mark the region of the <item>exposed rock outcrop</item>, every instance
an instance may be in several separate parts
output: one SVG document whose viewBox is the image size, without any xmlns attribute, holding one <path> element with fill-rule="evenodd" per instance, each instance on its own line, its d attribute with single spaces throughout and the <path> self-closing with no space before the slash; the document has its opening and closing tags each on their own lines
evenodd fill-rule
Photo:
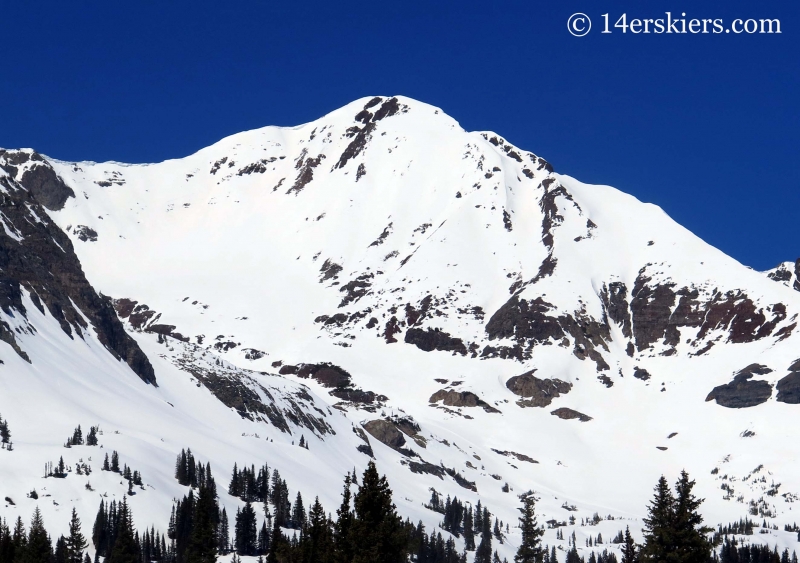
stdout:
<svg viewBox="0 0 800 563">
<path fill-rule="evenodd" d="M 387 420 L 379 419 L 375 419 L 364 424 L 364 429 L 377 440 L 393 449 L 398 450 L 406 444 L 404 434 L 399 430 L 395 424 Z"/>
<path fill-rule="evenodd" d="M 755 406 L 765 402 L 772 396 L 772 387 L 768 382 L 761 380 L 750 380 L 756 375 L 765 375 L 774 371 L 763 365 L 753 363 L 735 374 L 733 379 L 730 383 L 715 387 L 707 397 L 705 401 L 715 400 L 719 405 L 729 408 L 746 408 Z"/>
<path fill-rule="evenodd" d="M 776 401 L 792 404 L 800 404 L 800 358 L 789 367 L 789 374 L 780 379 L 776 386 L 778 393 L 776 397 Z"/>
<path fill-rule="evenodd" d="M 575 410 L 566 407 L 562 407 L 555 410 L 551 412 L 551 414 L 565 420 L 577 419 L 582 422 L 586 422 L 592 420 L 592 417 Z"/>
<path fill-rule="evenodd" d="M 61 182 L 49 166 L 36 159 L 36 153 L 2 151 L 0 161 L 4 163 L 0 172 L 0 211 L 4 219 L 4 228 L 0 234 L 0 306 L 6 314 L 13 315 L 15 311 L 27 319 L 27 312 L 22 302 L 22 289 L 27 290 L 35 306 L 43 313 L 47 310 L 71 339 L 76 335 L 81 338 L 88 327 L 86 319 L 91 323 L 100 342 L 116 358 L 125 361 L 144 382 L 155 384 L 156 378 L 151 364 L 136 342 L 126 333 L 112 306 L 110 299 L 97 293 L 87 280 L 68 236 L 51 221 L 39 201 L 45 202 L 55 209 L 69 197 Z M 10 344 L 20 356 L 30 361 L 16 341 L 15 333 L 3 322 L 0 326 L 0 339 Z M 35 163 L 22 174 L 23 179 L 33 172 L 35 181 L 28 178 L 29 189 L 14 180 L 9 171 L 19 173 L 14 163 L 29 164 L 28 159 Z M 38 200 L 31 190 L 38 191 Z"/>
<path fill-rule="evenodd" d="M 458 391 L 451 389 L 441 389 L 433 394 L 428 401 L 432 404 L 441 401 L 444 406 L 467 407 L 482 407 L 486 412 L 493 413 L 499 413 L 500 411 L 479 398 L 477 394 L 467 391 Z"/>
<path fill-rule="evenodd" d="M 529 407 L 545 407 L 549 405 L 553 399 L 569 392 L 572 388 L 572 384 L 558 379 L 541 379 L 534 376 L 535 368 L 521 375 L 510 378 L 506 383 L 506 387 L 514 394 L 523 397 L 517 401 L 518 406 Z"/>
</svg>

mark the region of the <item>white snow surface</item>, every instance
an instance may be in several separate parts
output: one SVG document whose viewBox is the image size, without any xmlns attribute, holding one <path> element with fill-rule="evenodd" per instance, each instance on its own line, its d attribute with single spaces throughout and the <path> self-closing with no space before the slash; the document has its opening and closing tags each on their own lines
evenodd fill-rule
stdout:
<svg viewBox="0 0 800 563">
<path fill-rule="evenodd" d="M 189 491 L 173 479 L 175 457 L 184 446 L 212 467 L 229 516 L 243 503 L 225 493 L 233 464 L 270 464 L 310 503 L 317 494 L 328 511 L 336 509 L 345 472 L 366 467 L 369 457 L 355 449 L 362 441 L 352 430 L 368 420 L 394 415 L 413 417 L 428 445 L 405 441 L 424 461 L 452 468 L 477 486 L 477 494 L 458 485 L 453 478 L 413 473 L 401 462 L 409 458 L 369 437 L 379 471 L 388 476 L 399 512 L 434 529 L 442 518 L 425 507 L 431 488 L 474 504 L 478 499 L 511 528 L 505 545 L 494 545 L 510 561 L 518 543 L 518 493 L 535 490 L 540 522 L 574 517 L 579 546 L 600 532 L 607 541 L 628 524 L 636 537 L 659 474 L 674 482 L 683 467 L 696 479 L 707 524 L 726 523 L 747 516 L 750 501 L 763 503 L 780 529 L 747 540 L 794 548 L 797 536 L 782 529 L 799 518 L 792 511 L 799 494 L 800 406 L 774 400 L 746 409 L 729 409 L 705 400 L 712 388 L 730 382 L 733 373 L 756 361 L 775 370 L 762 378 L 774 386 L 800 354 L 798 333 L 733 344 L 722 330 L 705 336 L 716 345 L 701 355 L 685 328 L 672 356 L 662 342 L 628 356 L 620 326 L 612 322 L 606 350 L 598 348 L 609 368 L 603 371 L 558 342 L 537 346 L 526 360 L 479 357 L 487 344 L 486 323 L 512 296 L 511 284 L 533 280 L 550 252 L 558 260 L 553 273 L 521 288 L 520 299 L 544 299 L 560 312 L 606 318 L 599 295 L 605 283 L 624 282 L 630 291 L 644 266 L 652 280 L 697 288 L 701 295 L 740 290 L 766 311 L 781 302 L 788 312 L 776 331 L 797 321 L 800 293 L 738 263 L 671 220 L 661 209 L 607 186 L 588 185 L 548 170 L 542 160 L 491 133 L 467 132 L 438 108 L 398 96 L 398 111 L 376 122 L 362 150 L 337 168 L 368 98 L 360 99 L 311 123 L 292 128 L 267 127 L 230 136 L 186 158 L 145 165 L 49 161 L 76 195 L 50 217 L 69 235 L 89 281 L 102 294 L 146 304 L 191 343 L 127 328 L 154 365 L 158 387 L 146 385 L 123 363 L 115 360 L 92 335 L 70 339 L 53 319 L 27 303 L 29 329 L 17 338 L 33 363 L 24 362 L 5 342 L 0 344 L 0 415 L 10 423 L 15 450 L 0 450 L 0 495 L 14 500 L 0 505 L 0 517 L 28 519 L 38 503 L 52 532 L 64 532 L 74 505 L 88 530 L 102 495 L 120 500 L 127 489 L 119 475 L 99 471 L 104 453 L 118 450 L 122 462 L 142 472 L 146 487 L 130 499 L 137 526 L 166 529 L 171 502 Z M 223 366 L 266 387 L 280 410 L 293 402 L 325 421 L 336 434 L 321 435 L 292 423 L 288 434 L 264 420 L 250 421 L 220 402 L 176 361 L 181 357 Z M 404 327 L 389 344 L 382 335 L 392 315 L 402 322 L 406 304 L 418 305 L 431 294 L 441 312 L 423 323 L 476 346 L 477 355 L 423 350 L 404 342 Z M 349 371 L 356 386 L 389 397 L 375 412 L 344 404 L 315 380 L 276 374 L 282 364 L 331 362 Z M 505 381 L 530 370 L 574 384 L 572 390 L 544 408 L 520 408 Z M 453 389 L 472 392 L 500 412 L 429 404 L 432 393 L 460 381 Z M 90 477 L 42 478 L 43 465 L 62 456 L 69 467 L 82 459 L 94 469 Z M 552 249 L 543 238 L 546 181 L 566 194 L 554 198 L 560 218 L 554 221 Z M 62 446 L 76 425 L 102 427 L 101 448 Z M 369 283 L 365 294 L 342 306 L 345 285 L 361 276 Z M 549 413 L 562 406 L 591 415 L 592 421 L 564 420 Z M 363 317 L 327 325 L 318 317 L 366 312 Z M 595 526 L 579 525 L 595 513 L 614 517 Z M 97 241 L 78 239 L 80 225 L 96 230 Z M 500 455 L 494 450 L 524 453 L 538 464 Z M 11 327 L 25 325 L 24 318 L 0 312 Z M 632 377 L 636 365 L 653 374 L 648 382 Z M 325 261 L 342 269 L 324 280 Z M 248 348 L 266 353 L 257 360 L 246 359 Z M 310 441 L 308 451 L 295 446 L 301 435 Z M 548 528 L 545 542 L 563 545 Z M 213 346 L 223 341 L 237 344 L 229 350 Z M 601 374 L 613 380 L 610 388 L 597 379 Z M 736 490 L 727 499 L 722 483 Z M 39 501 L 25 497 L 34 488 Z"/>
</svg>

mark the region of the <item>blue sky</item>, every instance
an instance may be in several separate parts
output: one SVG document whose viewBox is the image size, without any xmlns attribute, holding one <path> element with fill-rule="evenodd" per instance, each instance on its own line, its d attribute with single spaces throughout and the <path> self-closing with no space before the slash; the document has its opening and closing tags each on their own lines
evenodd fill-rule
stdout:
<svg viewBox="0 0 800 563">
<path fill-rule="evenodd" d="M 31 147 L 59 159 L 147 162 L 184 156 L 229 134 L 266 125 L 294 125 L 314 119 L 360 96 L 402 94 L 439 106 L 470 130 L 492 130 L 551 161 L 557 170 L 587 182 L 610 184 L 661 207 L 690 230 L 751 267 L 765 269 L 800 256 L 800 157 L 800 3 L 795 1 L 709 2 L 582 0 L 374 2 L 71 2 L 5 3 L 3 7 L 0 147 Z M 613 28 L 611 34 L 599 34 L 605 12 L 613 23 L 624 13 L 631 18 L 664 18 L 665 13 L 715 19 L 780 18 L 783 34 L 635 35 Z M 595 22 L 591 33 L 580 38 L 569 35 L 566 21 L 573 12 L 584 12 Z"/>
</svg>

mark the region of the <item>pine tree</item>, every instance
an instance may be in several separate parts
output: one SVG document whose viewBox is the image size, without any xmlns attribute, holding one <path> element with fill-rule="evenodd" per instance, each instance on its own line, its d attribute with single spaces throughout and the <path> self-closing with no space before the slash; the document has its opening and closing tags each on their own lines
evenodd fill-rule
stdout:
<svg viewBox="0 0 800 563">
<path fill-rule="evenodd" d="M 193 508 L 192 525 L 185 557 L 186 563 L 215 563 L 217 554 L 216 522 L 219 510 L 215 494 L 209 486 L 203 486 L 199 488 L 197 499 Z"/>
<path fill-rule="evenodd" d="M 8 424 L 7 420 L 4 420 L 0 415 L 0 443 L 3 449 L 7 448 L 7 447 L 10 442 L 11 435 Z"/>
<path fill-rule="evenodd" d="M 219 552 L 224 555 L 229 551 L 229 522 L 225 507 L 223 507 L 220 515 L 217 536 L 217 547 Z"/>
<path fill-rule="evenodd" d="M 648 508 L 648 517 L 644 519 L 644 530 L 645 541 L 640 551 L 640 560 L 644 563 L 658 563 L 673 559 L 675 551 L 675 500 L 665 477 L 662 474 L 655 488 L 655 495 Z"/>
<path fill-rule="evenodd" d="M 50 560 L 53 556 L 51 540 L 45 529 L 41 513 L 37 505 L 34 512 L 26 544 L 23 553 L 22 563 L 50 563 Z"/>
<path fill-rule="evenodd" d="M 706 563 L 711 556 L 712 547 L 707 536 L 713 529 L 702 525 L 703 517 L 697 512 L 704 499 L 698 499 L 691 493 L 696 481 L 690 480 L 687 472 L 683 470 L 675 486 L 676 495 L 675 500 L 674 533 L 676 548 L 676 563 Z"/>
<path fill-rule="evenodd" d="M 117 508 L 115 535 L 111 552 L 106 563 L 139 563 L 139 551 L 136 544 L 135 533 L 133 527 L 131 514 L 125 496 Z"/>
<path fill-rule="evenodd" d="M 251 504 L 248 501 L 242 510 L 237 512 L 235 527 L 235 547 L 238 554 L 243 555 L 252 556 L 256 555 L 257 539 L 257 529 L 256 516 Z"/>
<path fill-rule="evenodd" d="M 337 520 L 334 526 L 334 534 L 335 560 L 339 563 L 351 563 L 353 558 L 353 547 L 351 543 L 351 537 L 353 522 L 353 515 L 351 509 L 351 478 L 349 472 L 345 477 L 341 504 L 337 511 Z"/>
<path fill-rule="evenodd" d="M 107 452 L 101 469 L 104 471 L 110 471 L 109 457 Z"/>
<path fill-rule="evenodd" d="M 66 539 L 66 563 L 82 563 L 83 557 L 83 551 L 88 547 L 88 543 L 81 530 L 81 522 L 77 515 L 75 508 L 73 508 L 69 528 L 69 535 Z"/>
<path fill-rule="evenodd" d="M 535 500 L 532 494 L 527 494 L 523 499 L 522 516 L 519 518 L 522 537 L 520 545 L 514 558 L 515 563 L 539 563 L 543 554 L 541 544 L 541 538 L 544 532 L 538 525 L 535 514 Z"/>
<path fill-rule="evenodd" d="M 305 525 L 306 521 L 306 513 L 301 493 L 298 491 L 296 498 L 295 503 L 292 510 L 292 517 L 291 515 L 292 522 L 295 528 L 301 529 Z"/>
<path fill-rule="evenodd" d="M 111 460 L 111 465 L 110 469 L 112 472 L 119 473 L 120 471 L 119 461 L 119 457 L 117 452 L 115 449 L 112 453 Z"/>
<path fill-rule="evenodd" d="M 308 524 L 305 536 L 306 543 L 303 555 L 304 561 L 322 563 L 329 563 L 332 559 L 332 551 L 333 547 L 330 527 L 323 508 L 317 496 L 308 514 Z"/>
<path fill-rule="evenodd" d="M 464 518 L 464 529 L 463 529 L 465 544 L 465 551 L 474 551 L 476 548 L 475 543 L 473 523 L 474 523 L 472 508 L 470 507 L 467 511 Z"/>
<path fill-rule="evenodd" d="M 630 533 L 629 527 L 626 527 L 624 538 L 624 543 L 622 549 L 622 556 L 621 563 L 638 563 L 638 556 L 635 545 L 631 536 Z"/>
<path fill-rule="evenodd" d="M 406 560 L 406 540 L 400 518 L 392 501 L 392 493 L 385 476 L 379 476 L 374 462 L 370 461 L 361 479 L 361 485 L 354 498 L 355 515 L 351 535 L 354 552 L 353 563 L 400 563 Z"/>
</svg>

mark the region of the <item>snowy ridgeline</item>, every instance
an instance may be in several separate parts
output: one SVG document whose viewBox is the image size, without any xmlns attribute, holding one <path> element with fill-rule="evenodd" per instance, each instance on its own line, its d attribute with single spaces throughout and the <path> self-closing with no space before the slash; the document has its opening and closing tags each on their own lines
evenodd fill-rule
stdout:
<svg viewBox="0 0 800 563">
<path fill-rule="evenodd" d="M 492 548 L 510 561 L 520 545 L 519 494 L 533 490 L 545 541 L 562 560 L 572 547 L 588 560 L 591 552 L 621 555 L 619 539 L 626 526 L 640 543 L 645 505 L 660 474 L 675 480 L 683 467 L 696 479 L 705 521 L 716 527 L 751 519 L 754 533 L 738 540 L 793 550 L 797 540 L 793 509 L 800 487 L 794 464 L 800 429 L 789 422 L 800 405 L 798 263 L 785 263 L 765 274 L 745 268 L 676 224 L 659 209 L 606 186 L 591 186 L 555 172 L 548 162 L 492 133 L 468 133 L 438 108 L 400 97 L 360 99 L 310 124 L 292 128 L 269 127 L 235 135 L 185 158 L 149 165 L 56 161 L 29 150 L 0 152 L 0 269 L 0 412 L 11 433 L 0 452 L 0 489 L 2 518 L 28 521 L 37 505 L 53 538 L 67 533 L 72 506 L 83 523 L 94 522 L 100 501 L 129 505 L 137 529 L 166 533 L 173 502 L 189 493 L 174 477 L 176 455 L 187 447 L 225 481 L 234 467 L 278 469 L 295 505 L 298 491 L 308 506 L 317 494 L 327 515 L 340 505 L 344 475 L 361 475 L 370 459 L 389 480 L 400 515 L 453 542 L 459 554 L 467 546 L 464 514 L 486 506 L 499 526 Z M 232 518 L 246 501 L 219 488 L 219 506 Z M 450 498 L 461 519 L 432 507 Z M 262 500 L 256 501 L 257 528 L 267 521 Z"/>
</svg>

